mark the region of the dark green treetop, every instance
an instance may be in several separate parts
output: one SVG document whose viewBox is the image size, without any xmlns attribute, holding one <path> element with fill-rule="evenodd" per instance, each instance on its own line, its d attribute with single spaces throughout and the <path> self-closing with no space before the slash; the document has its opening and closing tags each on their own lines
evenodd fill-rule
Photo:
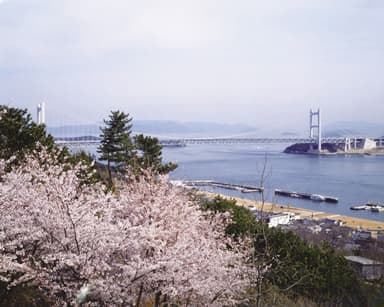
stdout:
<svg viewBox="0 0 384 307">
<path fill-rule="evenodd" d="M 104 120 L 105 127 L 100 127 L 102 134 L 100 135 L 102 139 L 98 151 L 101 154 L 99 159 L 107 162 L 109 181 L 112 182 L 112 167 L 117 171 L 124 172 L 127 166 L 132 159 L 134 152 L 131 138 L 132 120 L 129 115 L 119 111 L 112 111 L 108 120 Z"/>
<path fill-rule="evenodd" d="M 13 156 L 16 157 L 15 162 L 19 162 L 22 157 L 28 152 L 36 148 L 37 143 L 50 148 L 54 147 L 54 141 L 52 135 L 47 135 L 44 123 L 39 125 L 32 121 L 31 115 L 27 111 L 26 109 L 21 109 L 0 105 L 0 158 L 4 159 L 8 159 Z"/>
<path fill-rule="evenodd" d="M 177 167 L 177 165 L 172 163 L 163 164 L 162 159 L 162 147 L 159 143 L 159 140 L 155 137 L 145 136 L 142 134 L 135 136 L 134 140 L 135 144 L 135 148 L 139 151 L 139 155 L 137 157 L 137 162 L 139 167 L 143 169 L 150 169 L 156 173 L 167 173 L 171 171 Z"/>
<path fill-rule="evenodd" d="M 108 120 L 104 120 L 105 126 L 101 128 L 101 144 L 97 150 L 101 155 L 99 159 L 107 162 L 107 167 L 109 184 L 112 184 L 112 173 L 125 173 L 128 171 L 135 175 L 140 175 L 143 170 L 150 170 L 156 174 L 168 173 L 178 166 L 172 163 L 163 164 L 162 159 L 162 148 L 157 138 L 143 135 L 137 135 L 133 138 L 131 137 L 132 129 L 132 119 L 129 115 L 119 111 L 112 111 Z"/>
<path fill-rule="evenodd" d="M 64 167 L 70 167 L 80 162 L 87 167 L 82 169 L 82 173 L 78 174 L 82 184 L 96 183 L 99 179 L 95 172 L 94 159 L 83 152 L 71 155 L 67 147 L 61 148 L 55 145 L 53 137 L 46 133 L 45 124 L 39 125 L 32 121 L 31 115 L 25 109 L 21 109 L 0 105 L 0 159 L 6 160 L 12 157 L 15 158 L 9 160 L 6 166 L 6 170 L 10 170 L 14 167 L 23 163 L 26 155 L 30 154 L 34 154 L 33 151 L 39 151 L 44 149 L 55 158 L 56 163 L 67 165 Z M 38 158 L 42 166 L 47 162 Z"/>
</svg>

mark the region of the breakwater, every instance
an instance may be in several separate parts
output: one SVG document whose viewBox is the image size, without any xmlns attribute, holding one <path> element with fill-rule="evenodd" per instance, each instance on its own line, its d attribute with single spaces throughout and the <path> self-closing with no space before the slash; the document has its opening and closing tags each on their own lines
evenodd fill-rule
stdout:
<svg viewBox="0 0 384 307">
<path fill-rule="evenodd" d="M 255 186 L 229 183 L 226 183 L 209 180 L 190 180 L 184 181 L 178 180 L 174 180 L 170 182 L 174 185 L 182 186 L 187 187 L 214 187 L 226 189 L 239 191 L 243 193 L 245 193 L 262 192 L 264 188 Z"/>
</svg>

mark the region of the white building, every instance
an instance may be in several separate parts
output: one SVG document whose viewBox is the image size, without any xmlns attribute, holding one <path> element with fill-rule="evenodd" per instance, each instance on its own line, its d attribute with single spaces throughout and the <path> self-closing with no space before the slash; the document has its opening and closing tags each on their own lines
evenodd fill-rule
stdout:
<svg viewBox="0 0 384 307">
<path fill-rule="evenodd" d="M 290 220 L 291 222 L 291 218 L 290 214 L 282 213 L 280 214 L 276 214 L 268 216 L 266 220 L 268 224 L 268 227 L 276 227 L 279 225 L 284 225 L 289 224 Z"/>
<path fill-rule="evenodd" d="M 376 142 L 372 139 L 368 138 L 361 139 L 359 140 L 356 138 L 352 138 L 352 139 L 347 137 L 344 141 L 344 151 L 347 152 L 353 150 L 371 150 L 377 148 Z"/>
<path fill-rule="evenodd" d="M 367 150 L 374 149 L 378 146 L 376 146 L 376 142 L 374 140 L 367 138 L 366 137 L 363 141 L 362 145 L 362 149 Z"/>
</svg>

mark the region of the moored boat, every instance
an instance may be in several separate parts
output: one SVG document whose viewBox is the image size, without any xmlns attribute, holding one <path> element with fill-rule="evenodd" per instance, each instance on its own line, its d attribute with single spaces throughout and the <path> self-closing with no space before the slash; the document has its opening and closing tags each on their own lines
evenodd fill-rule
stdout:
<svg viewBox="0 0 384 307">
<path fill-rule="evenodd" d="M 356 206 L 351 206 L 350 209 L 353 210 L 357 210 L 355 211 L 360 210 L 366 210 L 367 208 L 367 206 L 365 205 L 358 205 Z"/>
<path fill-rule="evenodd" d="M 371 212 L 380 212 L 384 211 L 384 207 L 380 205 L 375 205 L 377 206 L 373 206 L 370 208 Z"/>
</svg>

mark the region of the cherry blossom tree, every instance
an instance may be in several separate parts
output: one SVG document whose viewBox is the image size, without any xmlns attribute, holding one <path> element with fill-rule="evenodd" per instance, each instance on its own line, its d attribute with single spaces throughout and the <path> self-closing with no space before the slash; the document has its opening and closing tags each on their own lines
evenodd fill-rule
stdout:
<svg viewBox="0 0 384 307">
<path fill-rule="evenodd" d="M 228 214 L 216 214 L 200 211 L 190 200 L 184 191 L 169 185 L 166 177 L 153 177 L 146 173 L 138 180 L 119 181 L 115 193 L 107 192 L 101 184 L 83 185 L 77 175 L 85 170 L 82 164 L 74 166 L 58 164 L 54 156 L 43 148 L 26 158 L 26 163 L 8 173 L 4 172 L 5 161 L 0 161 L 0 280 L 7 284 L 8 289 L 24 284 L 37 286 L 58 304 L 83 304 L 102 306 L 139 305 L 149 301 L 158 305 L 162 302 L 173 302 L 215 306 L 235 302 L 238 294 L 247 284 L 244 261 L 245 254 L 230 238 L 225 236 L 224 230 L 230 218 Z"/>
</svg>

